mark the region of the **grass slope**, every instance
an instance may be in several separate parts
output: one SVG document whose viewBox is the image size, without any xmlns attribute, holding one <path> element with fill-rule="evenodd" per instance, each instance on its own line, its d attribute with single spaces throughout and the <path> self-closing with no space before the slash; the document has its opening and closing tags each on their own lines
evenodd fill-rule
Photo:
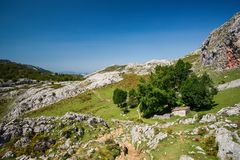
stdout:
<svg viewBox="0 0 240 160">
<path fill-rule="evenodd" d="M 68 112 L 84 113 L 96 115 L 101 117 L 109 121 L 109 120 L 113 118 L 117 119 L 130 120 L 137 121 L 138 117 L 138 113 L 136 108 L 130 110 L 129 114 L 124 115 L 119 108 L 114 105 L 112 101 L 112 95 L 115 88 L 120 88 L 128 90 L 132 88 L 135 88 L 139 81 L 140 77 L 132 74 L 130 75 L 125 75 L 124 80 L 118 83 L 110 85 L 90 91 L 84 93 L 72 98 L 66 99 L 52 105 L 30 112 L 24 116 L 31 117 L 36 117 L 44 115 L 47 116 L 61 116 Z M 218 93 L 214 99 L 217 105 L 212 108 L 212 110 L 205 111 L 199 112 L 203 114 L 211 112 L 214 113 L 224 107 L 230 106 L 240 102 L 240 97 L 239 99 L 240 91 L 240 87 L 237 88 L 229 89 Z M 143 119 L 143 121 L 149 123 L 153 123 L 160 120 L 150 119 Z M 197 112 L 192 111 L 191 115 Z M 175 119 L 170 119 L 173 120 Z"/>
<path fill-rule="evenodd" d="M 130 75 L 124 75 L 124 80 L 118 83 L 97 89 L 92 90 L 71 98 L 63 100 L 59 102 L 43 108 L 28 113 L 24 116 L 31 117 L 36 117 L 44 115 L 47 116 L 61 116 L 65 114 L 66 112 L 70 112 L 83 113 L 92 114 L 103 117 L 104 119 L 109 120 L 112 118 L 130 120 L 136 119 L 138 118 L 137 109 L 131 109 L 129 113 L 126 115 L 121 114 L 121 110 L 113 104 L 112 99 L 112 95 L 115 88 L 120 88 L 124 89 L 129 90 L 136 87 L 139 82 L 141 76 L 137 76 L 133 74 L 128 74 Z"/>
<path fill-rule="evenodd" d="M 6 114 L 9 110 L 12 102 L 14 100 L 10 99 L 1 99 L 0 102 L 0 120 L 1 122 L 1 118 L 6 115 Z"/>
</svg>

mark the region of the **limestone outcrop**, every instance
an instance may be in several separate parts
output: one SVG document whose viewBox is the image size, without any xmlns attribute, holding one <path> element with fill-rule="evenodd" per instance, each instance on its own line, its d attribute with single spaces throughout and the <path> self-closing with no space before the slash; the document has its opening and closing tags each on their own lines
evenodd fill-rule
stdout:
<svg viewBox="0 0 240 160">
<path fill-rule="evenodd" d="M 240 64 L 240 13 L 237 13 L 228 21 L 218 28 L 214 30 L 204 42 L 201 48 L 200 55 L 201 53 L 201 59 L 202 65 L 207 66 L 212 66 L 212 67 L 220 70 L 225 69 L 238 67 Z"/>
</svg>

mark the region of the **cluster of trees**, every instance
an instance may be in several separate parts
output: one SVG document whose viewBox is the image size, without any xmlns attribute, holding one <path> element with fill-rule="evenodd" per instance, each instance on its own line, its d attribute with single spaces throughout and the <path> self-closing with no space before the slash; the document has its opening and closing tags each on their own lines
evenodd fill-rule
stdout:
<svg viewBox="0 0 240 160">
<path fill-rule="evenodd" d="M 31 66 L 22 64 L 15 63 L 7 60 L 0 60 L 0 79 L 5 80 L 3 81 L 11 80 L 16 81 L 21 78 L 25 78 L 42 81 L 50 80 L 55 81 L 69 81 L 82 80 L 83 78 L 83 76 L 79 75 L 63 74 L 53 73 L 49 71 Z"/>
<path fill-rule="evenodd" d="M 157 66 L 154 73 L 150 74 L 150 79 L 147 81 L 142 79 L 136 90 L 129 91 L 128 96 L 126 91 L 115 89 L 113 98 L 115 104 L 119 104 L 120 101 L 116 101 L 114 99 L 117 99 L 118 95 L 115 92 L 124 92 L 124 95 L 120 104 L 127 103 L 127 106 L 131 106 L 135 107 L 139 105 L 140 113 L 141 111 L 142 116 L 147 118 L 152 116 L 155 114 L 162 114 L 168 112 L 175 107 L 187 105 L 193 110 L 199 111 L 200 110 L 210 109 L 214 104 L 213 98 L 216 93 L 217 95 L 217 90 L 214 86 L 212 81 L 206 73 L 202 75 L 198 76 L 192 72 L 190 63 L 186 63 L 180 59 L 175 65 L 167 66 Z"/>
<path fill-rule="evenodd" d="M 137 98 L 137 94 L 135 90 L 133 89 L 128 92 L 121 89 L 118 89 L 118 88 L 114 90 L 113 96 L 113 100 L 114 104 L 115 104 L 122 109 L 124 113 L 127 113 L 128 112 L 128 108 L 135 108 L 138 104 L 139 103 Z"/>
</svg>

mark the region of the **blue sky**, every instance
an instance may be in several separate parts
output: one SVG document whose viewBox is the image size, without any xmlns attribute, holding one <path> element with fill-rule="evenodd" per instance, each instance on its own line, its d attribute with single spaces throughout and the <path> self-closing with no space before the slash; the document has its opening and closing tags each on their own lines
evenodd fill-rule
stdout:
<svg viewBox="0 0 240 160">
<path fill-rule="evenodd" d="M 198 48 L 211 31 L 222 24 L 237 12 L 240 11 L 240 1 L 238 0 L 169 0 L 165 1 L 157 0 L 64 0 L 0 0 L 0 59 L 9 59 L 17 62 L 35 65 L 57 72 L 67 71 L 82 72 L 90 72 L 112 64 L 124 64 L 132 62 L 138 62 L 142 63 L 151 59 L 174 59 L 182 56 Z"/>
</svg>

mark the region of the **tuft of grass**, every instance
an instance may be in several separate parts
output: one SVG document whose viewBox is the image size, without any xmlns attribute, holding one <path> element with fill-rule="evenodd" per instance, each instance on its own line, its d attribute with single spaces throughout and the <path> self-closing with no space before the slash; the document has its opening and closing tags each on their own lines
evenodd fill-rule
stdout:
<svg viewBox="0 0 240 160">
<path fill-rule="evenodd" d="M 64 87 L 63 86 L 63 85 L 58 83 L 56 84 L 54 83 L 50 85 L 50 88 L 56 89 Z"/>
<path fill-rule="evenodd" d="M 233 88 L 219 92 L 218 93 L 214 98 L 214 102 L 215 101 L 217 105 L 215 106 L 209 111 L 208 112 L 216 113 L 218 111 L 222 108 L 224 107 L 233 106 L 235 104 L 240 103 L 240 97 L 239 99 L 240 93 L 240 87 L 236 87 L 238 88 Z"/>
<path fill-rule="evenodd" d="M 114 66 L 110 66 L 99 72 L 102 73 L 116 71 L 121 71 L 127 66 L 125 65 L 112 65 Z"/>
<path fill-rule="evenodd" d="M 5 116 L 6 115 L 10 108 L 11 104 L 13 101 L 12 99 L 0 99 L 0 121 L 1 119 L 1 118 Z"/>
<path fill-rule="evenodd" d="M 228 70 L 220 71 L 209 71 L 209 74 L 215 85 L 216 84 L 221 84 L 232 81 L 238 79 L 240 79 L 240 68 L 237 68 Z"/>
<path fill-rule="evenodd" d="M 197 53 L 193 54 L 195 53 L 190 53 L 189 55 L 185 56 L 182 60 L 185 62 L 191 63 L 191 64 L 199 60 L 200 56 L 200 54 L 195 54 Z"/>
</svg>

